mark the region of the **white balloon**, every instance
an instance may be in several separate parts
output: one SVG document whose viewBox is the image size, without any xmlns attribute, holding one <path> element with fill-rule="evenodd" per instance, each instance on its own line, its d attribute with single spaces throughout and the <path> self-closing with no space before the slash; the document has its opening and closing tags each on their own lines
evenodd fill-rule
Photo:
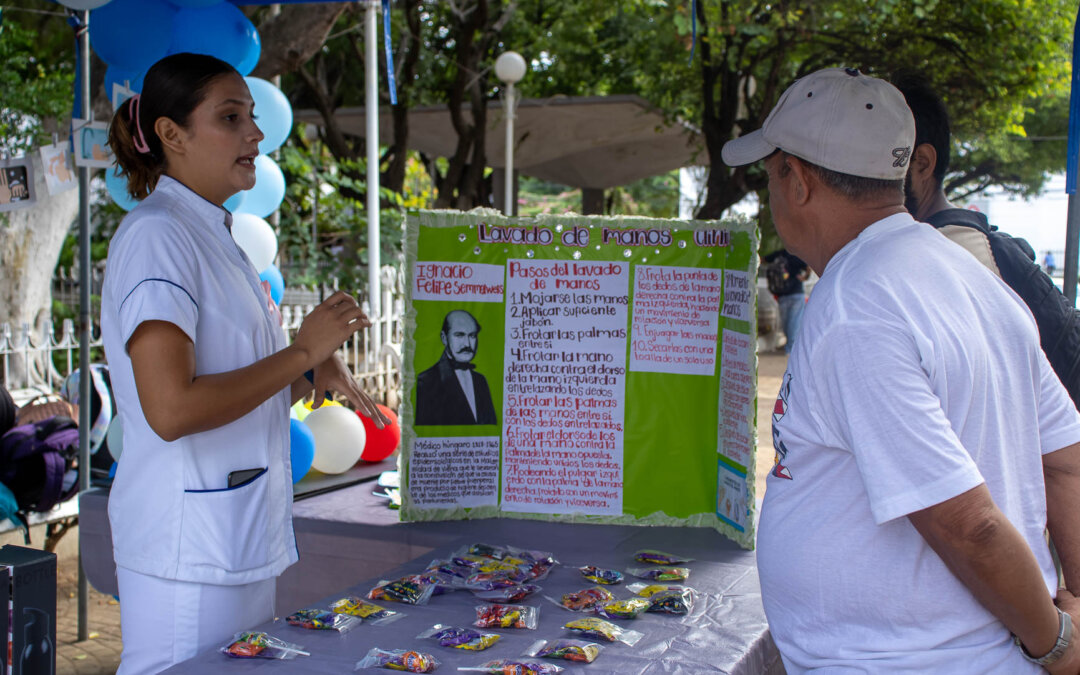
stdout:
<svg viewBox="0 0 1080 675">
<path fill-rule="evenodd" d="M 272 227 L 260 217 L 247 213 L 235 213 L 233 217 L 231 233 L 237 244 L 245 253 L 251 261 L 256 270 L 260 273 L 272 264 L 277 253 L 278 247 L 277 238 Z"/>
<path fill-rule="evenodd" d="M 123 450 L 123 431 L 120 416 L 115 416 L 110 424 L 106 434 L 106 443 L 110 454 L 114 461 L 119 461 Z"/>
<path fill-rule="evenodd" d="M 312 467 L 325 474 L 339 474 L 345 472 L 359 461 L 366 442 L 366 433 L 363 423 L 357 414 L 351 410 L 342 406 L 325 406 L 313 410 L 304 421 L 311 430 L 315 438 L 315 450 Z"/>
<path fill-rule="evenodd" d="M 91 10 L 100 8 L 112 0 L 58 0 L 59 3 L 72 9 L 79 10 Z"/>
</svg>

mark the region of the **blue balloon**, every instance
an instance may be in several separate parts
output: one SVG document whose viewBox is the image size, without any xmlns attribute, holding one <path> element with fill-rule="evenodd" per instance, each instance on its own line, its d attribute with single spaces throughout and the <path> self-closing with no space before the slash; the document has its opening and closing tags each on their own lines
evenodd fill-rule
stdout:
<svg viewBox="0 0 1080 675">
<path fill-rule="evenodd" d="M 263 218 L 267 217 L 277 209 L 284 198 L 285 190 L 285 177 L 276 162 L 268 156 L 259 154 L 255 159 L 255 186 L 250 190 L 244 192 L 244 197 L 238 212 L 251 214 Z"/>
<path fill-rule="evenodd" d="M 129 211 L 135 207 L 139 202 L 131 197 L 127 190 L 127 179 L 119 174 L 119 167 L 110 167 L 105 170 L 105 180 L 108 191 L 113 200 L 125 211 Z"/>
<path fill-rule="evenodd" d="M 261 39 L 256 29 L 253 35 L 253 39 L 247 40 L 247 49 L 239 64 L 235 66 L 238 72 L 243 76 L 248 76 L 254 69 L 258 63 L 261 56 Z"/>
<path fill-rule="evenodd" d="M 269 283 L 271 296 L 275 303 L 280 305 L 282 300 L 285 286 L 284 280 L 280 271 L 275 265 L 271 265 L 260 274 L 260 280 L 265 281 Z"/>
<path fill-rule="evenodd" d="M 126 86 L 136 93 L 140 93 L 143 86 L 143 80 L 146 72 L 135 72 L 122 69 L 115 66 L 109 66 L 106 71 L 105 76 L 105 92 L 108 100 L 112 101 L 114 83 L 122 86 Z"/>
<path fill-rule="evenodd" d="M 255 104 L 254 113 L 258 118 L 257 123 L 265 138 L 259 144 L 259 153 L 268 154 L 282 145 L 288 137 L 293 125 L 293 113 L 291 105 L 281 90 L 268 81 L 259 78 L 244 77 Z"/>
<path fill-rule="evenodd" d="M 108 477 L 110 480 L 115 478 L 115 475 L 118 467 L 118 463 L 114 461 L 111 465 L 108 473 Z"/>
<path fill-rule="evenodd" d="M 90 13 L 90 42 L 95 52 L 108 64 L 132 72 L 145 72 L 152 65 L 167 54 L 171 38 L 170 31 L 161 28 L 171 26 L 177 11 L 176 7 L 162 0 L 114 0 Z"/>
<path fill-rule="evenodd" d="M 240 70 L 241 64 L 250 59 L 251 49 L 261 50 L 257 31 L 251 21 L 234 5 L 226 1 L 207 7 L 186 7 L 178 11 L 172 24 L 172 38 L 167 50 L 169 54 L 186 52 L 210 55 L 220 59 Z"/>
<path fill-rule="evenodd" d="M 290 419 L 290 449 L 293 483 L 298 482 L 307 474 L 311 467 L 315 451 L 315 441 L 314 434 L 306 424 L 295 419 Z"/>
<path fill-rule="evenodd" d="M 224 202 L 223 207 L 231 213 L 236 213 L 241 208 L 244 201 L 245 201 L 246 191 L 242 191 L 235 194 Z"/>
</svg>

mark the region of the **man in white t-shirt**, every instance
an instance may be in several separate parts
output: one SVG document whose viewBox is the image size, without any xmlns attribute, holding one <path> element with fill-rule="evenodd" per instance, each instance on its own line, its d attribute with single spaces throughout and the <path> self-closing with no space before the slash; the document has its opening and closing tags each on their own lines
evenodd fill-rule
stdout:
<svg viewBox="0 0 1080 675">
<path fill-rule="evenodd" d="M 773 221 L 787 249 L 807 262 L 820 278 L 809 301 L 772 418 L 777 462 L 769 478 L 758 534 L 758 560 L 765 611 L 788 672 L 1038 673 L 1080 672 L 1080 636 L 1074 638 L 1080 602 L 1066 590 L 1057 591 L 1057 578 L 1043 533 L 1046 526 L 1063 556 L 1080 552 L 1076 510 L 1046 502 L 1046 482 L 1080 474 L 1080 417 L 1040 350 L 1035 324 L 1022 301 L 964 250 L 942 239 L 930 226 L 915 222 L 904 208 L 903 182 L 914 139 L 914 122 L 901 94 L 893 86 L 849 68 L 821 70 L 797 81 L 783 95 L 761 129 L 729 142 L 722 151 L 727 165 L 742 165 L 765 159 Z"/>
</svg>

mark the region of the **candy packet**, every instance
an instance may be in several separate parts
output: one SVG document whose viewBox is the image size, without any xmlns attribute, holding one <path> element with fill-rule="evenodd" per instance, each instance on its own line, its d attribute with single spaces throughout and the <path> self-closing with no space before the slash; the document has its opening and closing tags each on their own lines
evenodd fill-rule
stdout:
<svg viewBox="0 0 1080 675">
<path fill-rule="evenodd" d="M 590 565 L 578 567 L 584 577 L 589 580 L 599 584 L 610 585 L 618 584 L 622 582 L 624 577 L 622 573 L 612 569 L 605 569 Z"/>
<path fill-rule="evenodd" d="M 374 600 L 384 600 L 416 605 L 422 605 L 427 603 L 435 590 L 434 584 L 420 575 L 411 575 L 392 581 L 380 581 L 368 594 L 368 598 Z"/>
<path fill-rule="evenodd" d="M 560 659 L 582 663 L 592 663 L 599 655 L 603 648 L 600 644 L 583 640 L 569 639 L 558 639 L 554 640 L 538 640 L 528 647 L 523 654 L 530 657 L 538 657 Z"/>
<path fill-rule="evenodd" d="M 385 650 L 378 648 L 372 648 L 365 657 L 356 663 L 354 670 L 374 668 L 379 668 L 416 673 L 429 673 L 435 671 L 439 663 L 432 655 L 415 651 L 398 649 L 394 650 Z"/>
<path fill-rule="evenodd" d="M 624 629 L 609 621 L 594 617 L 588 617 L 566 623 L 563 628 L 574 632 L 585 638 L 601 639 L 610 642 L 621 642 L 631 647 L 642 638 L 644 634 L 638 631 Z"/>
<path fill-rule="evenodd" d="M 232 658 L 258 658 L 287 660 L 296 658 L 298 656 L 310 656 L 309 652 L 305 651 L 298 645 L 286 642 L 263 632 L 248 631 L 235 634 L 232 642 L 221 648 L 222 652 Z"/>
<path fill-rule="evenodd" d="M 657 591 L 647 598 L 650 604 L 648 610 L 649 612 L 682 615 L 688 614 L 692 611 L 694 602 L 693 592 L 688 588 Z"/>
<path fill-rule="evenodd" d="M 387 609 L 356 596 L 349 596 L 335 601 L 329 606 L 332 612 L 358 617 L 365 622 L 374 625 L 381 625 L 393 622 L 405 616 L 402 612 Z"/>
<path fill-rule="evenodd" d="M 596 613 L 600 616 L 610 619 L 634 619 L 642 613 L 646 611 L 650 611 L 651 603 L 651 599 L 640 597 L 635 597 L 624 600 L 620 600 L 605 604 L 596 608 Z"/>
<path fill-rule="evenodd" d="M 639 596 L 647 598 L 661 591 L 672 590 L 680 590 L 687 589 L 694 591 L 686 586 L 678 584 L 649 584 L 641 582 L 634 582 L 627 585 L 626 589 Z"/>
<path fill-rule="evenodd" d="M 574 611 L 584 611 L 592 609 L 597 606 L 611 602 L 614 598 L 611 592 L 601 587 L 597 586 L 574 592 L 566 593 L 558 600 L 549 596 L 544 596 L 551 601 L 567 609 Z"/>
<path fill-rule="evenodd" d="M 497 659 L 483 664 L 477 667 L 459 667 L 457 671 L 464 671 L 484 673 L 491 675 L 556 675 L 565 669 L 561 666 L 547 663 L 526 661 L 511 659 Z"/>
<path fill-rule="evenodd" d="M 643 568 L 628 568 L 627 572 L 632 575 L 640 578 L 658 581 L 682 581 L 687 579 L 690 574 L 690 569 L 685 567 L 663 567 Z"/>
<path fill-rule="evenodd" d="M 639 550 L 635 555 L 634 559 L 639 562 L 648 564 L 665 565 L 676 565 L 691 562 L 695 559 L 687 557 L 650 549 Z"/>
<path fill-rule="evenodd" d="M 494 645 L 502 637 L 496 633 L 484 633 L 472 628 L 462 628 L 441 624 L 437 624 L 417 635 L 417 639 L 435 639 L 442 646 L 468 650 L 479 651 L 484 650 Z"/>
<path fill-rule="evenodd" d="M 473 625 L 482 628 L 507 628 L 536 629 L 539 621 L 539 608 L 530 606 L 518 605 L 494 604 L 476 606 L 476 620 Z"/>
<path fill-rule="evenodd" d="M 286 617 L 286 622 L 292 625 L 311 630 L 333 630 L 343 634 L 361 624 L 362 619 L 356 616 L 319 609 L 302 609 Z"/>
<path fill-rule="evenodd" d="M 533 584 L 513 584 L 513 585 L 501 588 L 496 588 L 488 590 L 483 590 L 473 589 L 474 596 L 485 601 L 495 603 L 516 603 L 541 590 L 541 587 Z"/>
<path fill-rule="evenodd" d="M 493 572 L 479 572 L 471 575 L 462 583 L 463 587 L 472 590 L 492 590 L 514 586 L 528 580 L 527 574 L 515 568 L 508 570 L 501 570 Z"/>
</svg>

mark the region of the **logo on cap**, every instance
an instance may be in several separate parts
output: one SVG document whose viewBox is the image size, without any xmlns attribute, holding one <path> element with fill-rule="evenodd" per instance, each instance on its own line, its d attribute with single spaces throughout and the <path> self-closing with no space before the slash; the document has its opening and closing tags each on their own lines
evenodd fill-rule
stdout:
<svg viewBox="0 0 1080 675">
<path fill-rule="evenodd" d="M 894 167 L 902 167 L 906 165 L 909 159 L 911 152 L 910 146 L 903 147 L 898 147 L 893 149 L 891 155 L 896 158 L 892 165 Z"/>
</svg>

